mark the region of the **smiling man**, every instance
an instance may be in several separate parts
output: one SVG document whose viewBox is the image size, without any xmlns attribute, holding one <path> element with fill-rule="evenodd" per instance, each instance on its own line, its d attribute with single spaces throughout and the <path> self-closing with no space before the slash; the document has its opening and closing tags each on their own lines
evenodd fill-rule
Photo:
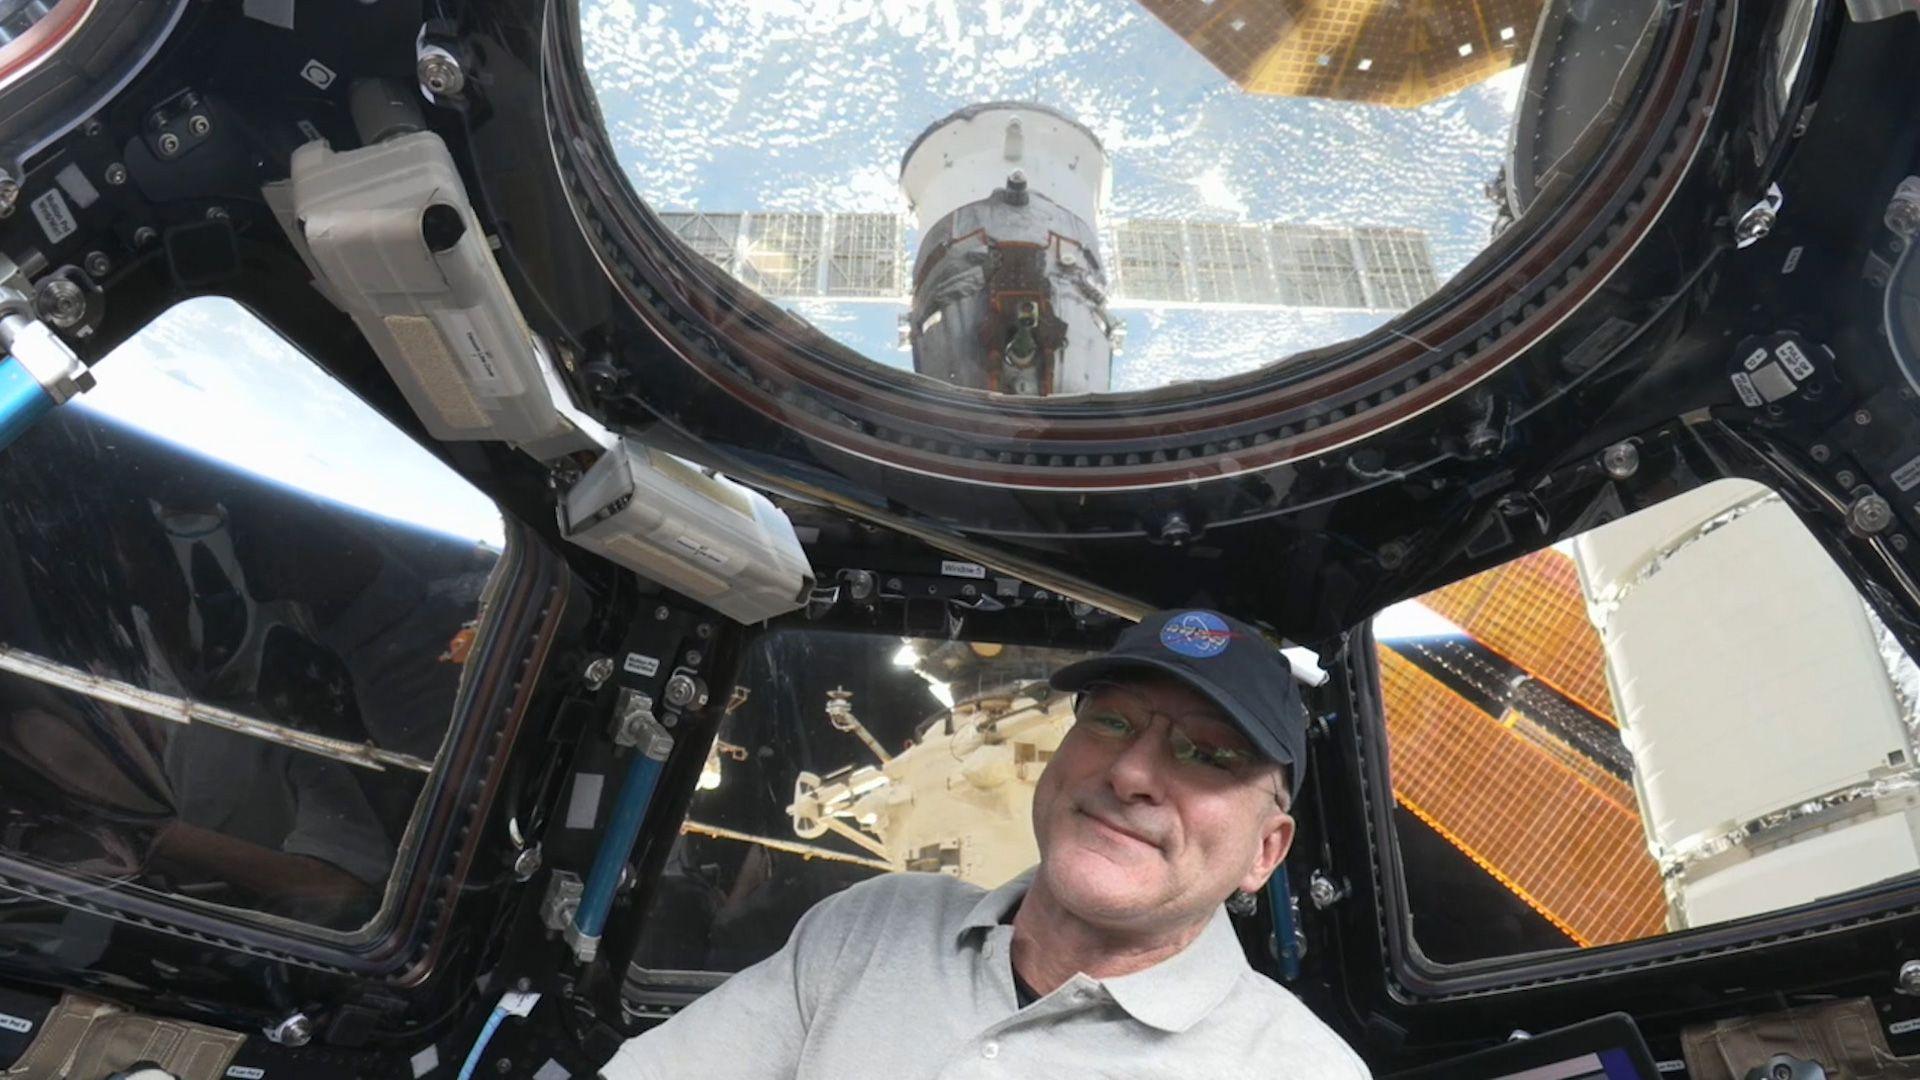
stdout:
<svg viewBox="0 0 1920 1080">
<path fill-rule="evenodd" d="M 1057 671 L 1054 686 L 1078 694 L 1074 724 L 1037 783 L 1032 810 L 1040 865 L 990 893 L 936 873 L 884 875 L 823 901 L 803 918 L 780 953 L 735 976 L 672 1020 L 626 1044 L 602 1072 L 605 1077 L 793 1078 L 900 1077 L 1307 1078 L 1342 1080 L 1370 1075 L 1355 1054 L 1290 993 L 1250 968 L 1223 905 L 1235 893 L 1257 893 L 1286 856 L 1295 826 L 1288 810 L 1306 765 L 1305 711 L 1285 658 L 1253 628 L 1213 611 L 1158 612 L 1124 633 L 1112 651 Z"/>
</svg>

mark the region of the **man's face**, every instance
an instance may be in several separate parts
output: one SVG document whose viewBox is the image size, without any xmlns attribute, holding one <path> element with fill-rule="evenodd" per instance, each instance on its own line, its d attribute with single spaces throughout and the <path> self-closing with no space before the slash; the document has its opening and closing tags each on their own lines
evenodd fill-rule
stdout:
<svg viewBox="0 0 1920 1080">
<path fill-rule="evenodd" d="M 1251 744 L 1206 698 L 1178 682 L 1155 678 L 1092 688 L 1082 698 L 1076 721 L 1037 783 L 1032 811 L 1044 883 L 1058 903 L 1088 922 L 1117 930 L 1142 931 L 1205 919 L 1234 889 L 1259 890 L 1284 857 L 1293 836 L 1293 821 L 1277 803 L 1280 766 L 1259 759 L 1227 768 L 1195 759 L 1180 737 L 1209 748 L 1251 752 Z"/>
</svg>

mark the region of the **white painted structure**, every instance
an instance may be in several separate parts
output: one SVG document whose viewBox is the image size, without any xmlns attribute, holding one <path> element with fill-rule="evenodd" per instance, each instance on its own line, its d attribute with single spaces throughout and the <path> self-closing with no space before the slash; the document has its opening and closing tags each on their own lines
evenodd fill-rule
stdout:
<svg viewBox="0 0 1920 1080">
<path fill-rule="evenodd" d="M 1635 760 L 1635 781 L 1650 849 L 1665 874 L 1673 929 L 1705 925 L 1781 909 L 1920 870 L 1920 791 L 1911 708 L 1896 690 L 1895 676 L 1911 676 L 1912 664 L 1886 641 L 1855 589 L 1780 498 L 1756 483 L 1728 480 L 1711 484 L 1576 538 L 1572 546 L 1592 618 L 1600 633 L 1624 741 Z"/>
</svg>

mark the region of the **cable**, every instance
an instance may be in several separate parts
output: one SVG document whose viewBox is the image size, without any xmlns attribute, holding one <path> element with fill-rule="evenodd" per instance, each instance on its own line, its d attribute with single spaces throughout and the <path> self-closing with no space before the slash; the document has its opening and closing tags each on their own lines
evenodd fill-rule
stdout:
<svg viewBox="0 0 1920 1080">
<path fill-rule="evenodd" d="M 509 1016 L 526 1017 L 540 998 L 540 994 L 531 992 L 509 991 L 502 996 L 478 1035 L 458 1075 L 458 1080 L 470 1080 L 483 1057 L 487 1046 L 503 1021 Z"/>
</svg>

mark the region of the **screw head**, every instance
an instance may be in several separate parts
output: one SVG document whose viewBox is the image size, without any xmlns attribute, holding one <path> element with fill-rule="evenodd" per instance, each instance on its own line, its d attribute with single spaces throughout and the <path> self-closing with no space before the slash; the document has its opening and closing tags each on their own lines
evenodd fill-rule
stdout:
<svg viewBox="0 0 1920 1080">
<path fill-rule="evenodd" d="M 111 186 L 121 186 L 126 182 L 128 175 L 126 167 L 123 163 L 116 162 L 109 165 L 104 172 L 104 180 Z"/>
<path fill-rule="evenodd" d="M 0 175 L 0 219 L 11 215 L 15 208 L 20 194 L 20 188 L 17 182 Z"/>
<path fill-rule="evenodd" d="M 696 707 L 704 703 L 706 695 L 704 689 L 698 680 L 684 673 L 677 673 L 668 680 L 664 690 L 664 696 L 667 704 L 677 709 Z"/>
<path fill-rule="evenodd" d="M 1176 545 L 1184 544 L 1192 538 L 1193 530 L 1184 514 L 1176 511 L 1168 514 L 1160 527 L 1159 538 L 1161 542 Z"/>
<path fill-rule="evenodd" d="M 1901 552 L 1906 551 L 1909 545 L 1909 540 L 1905 535 L 1899 534 L 1894 534 L 1889 539 L 1890 544 L 1896 551 Z"/>
<path fill-rule="evenodd" d="M 224 206 L 212 206 L 207 209 L 205 213 L 206 219 L 212 221 L 224 221 L 229 220 L 229 212 Z"/>
<path fill-rule="evenodd" d="M 1899 971 L 1897 983 L 1900 992 L 1911 995 L 1920 995 L 1920 960 L 1909 960 L 1903 963 Z"/>
<path fill-rule="evenodd" d="M 442 96 L 458 95 L 464 88 L 465 77 L 460 67 L 453 57 L 438 49 L 424 53 L 417 60 L 417 75 L 422 86 L 437 97 Z"/>
<path fill-rule="evenodd" d="M 1636 446 L 1630 442 L 1621 442 L 1606 448 L 1602 455 L 1602 464 L 1608 475 L 1616 480 L 1625 480 L 1636 474 L 1640 464 L 1640 457 Z"/>
<path fill-rule="evenodd" d="M 84 261 L 85 268 L 90 275 L 97 279 L 105 276 L 111 269 L 111 259 L 103 252 L 95 251 L 88 254 Z"/>
<path fill-rule="evenodd" d="M 521 850 L 516 856 L 512 865 L 512 872 L 516 881 L 524 882 L 529 880 L 540 870 L 543 860 L 541 848 L 536 844 Z"/>
<path fill-rule="evenodd" d="M 654 612 L 654 616 L 657 621 L 664 621 L 669 618 L 670 612 L 669 608 L 665 605 L 658 605 Z"/>
<path fill-rule="evenodd" d="M 1859 536 L 1870 536 L 1885 530 L 1893 521 L 1891 506 L 1885 498 L 1877 494 L 1867 494 L 1856 500 L 1849 508 L 1847 518 L 1849 529 Z"/>
<path fill-rule="evenodd" d="M 280 1045 L 291 1047 L 302 1047 L 311 1041 L 313 1031 L 311 1021 L 302 1013 L 293 1013 L 265 1032 L 270 1041 Z"/>
<path fill-rule="evenodd" d="M 1900 197 L 1889 204 L 1884 216 L 1884 223 L 1888 229 L 1903 238 L 1911 238 L 1920 232 L 1920 197 Z"/>
<path fill-rule="evenodd" d="M 698 666 L 704 659 L 703 655 L 700 651 L 689 649 L 685 655 L 685 663 L 689 666 Z"/>
<path fill-rule="evenodd" d="M 1852 418 L 1853 422 L 1859 426 L 1866 426 L 1871 424 L 1872 418 L 1870 411 L 1863 409 L 1859 409 L 1854 412 Z"/>
<path fill-rule="evenodd" d="M 169 157 L 173 156 L 179 152 L 181 145 L 179 137 L 171 132 L 167 132 L 160 135 L 157 141 L 158 148 L 162 156 Z"/>
<path fill-rule="evenodd" d="M 1769 235 L 1775 224 L 1777 216 L 1774 210 L 1762 203 L 1750 209 L 1737 222 L 1734 233 L 1737 244 L 1744 247 L 1760 240 Z"/>
<path fill-rule="evenodd" d="M 611 658 L 605 657 L 599 657 L 588 663 L 584 669 L 583 676 L 587 687 L 591 690 L 598 690 L 614 674 L 614 664 Z"/>
<path fill-rule="evenodd" d="M 196 114 L 189 118 L 188 128 L 191 133 L 198 137 L 205 137 L 211 130 L 211 124 L 208 117 Z"/>
<path fill-rule="evenodd" d="M 1850 471 L 1842 470 L 1836 474 L 1836 482 L 1842 487 L 1850 488 L 1854 485 L 1855 477 Z"/>
<path fill-rule="evenodd" d="M 1339 899 L 1339 891 L 1332 881 L 1319 871 L 1315 871 L 1310 877 L 1309 888 L 1309 899 L 1317 909 L 1326 909 Z"/>
<path fill-rule="evenodd" d="M 35 312 L 47 323 L 59 329 L 69 329 L 77 325 L 84 319 L 86 312 L 86 297 L 80 286 L 64 276 L 45 280 L 36 290 L 34 300 Z"/>
<path fill-rule="evenodd" d="M 1812 460 L 1818 463 L 1825 463 L 1831 458 L 1831 450 L 1825 444 L 1816 444 L 1811 447 L 1809 452 Z"/>
<path fill-rule="evenodd" d="M 136 247 L 145 247 L 157 239 L 158 233 L 152 226 L 140 226 L 134 231 L 133 238 Z"/>
</svg>

